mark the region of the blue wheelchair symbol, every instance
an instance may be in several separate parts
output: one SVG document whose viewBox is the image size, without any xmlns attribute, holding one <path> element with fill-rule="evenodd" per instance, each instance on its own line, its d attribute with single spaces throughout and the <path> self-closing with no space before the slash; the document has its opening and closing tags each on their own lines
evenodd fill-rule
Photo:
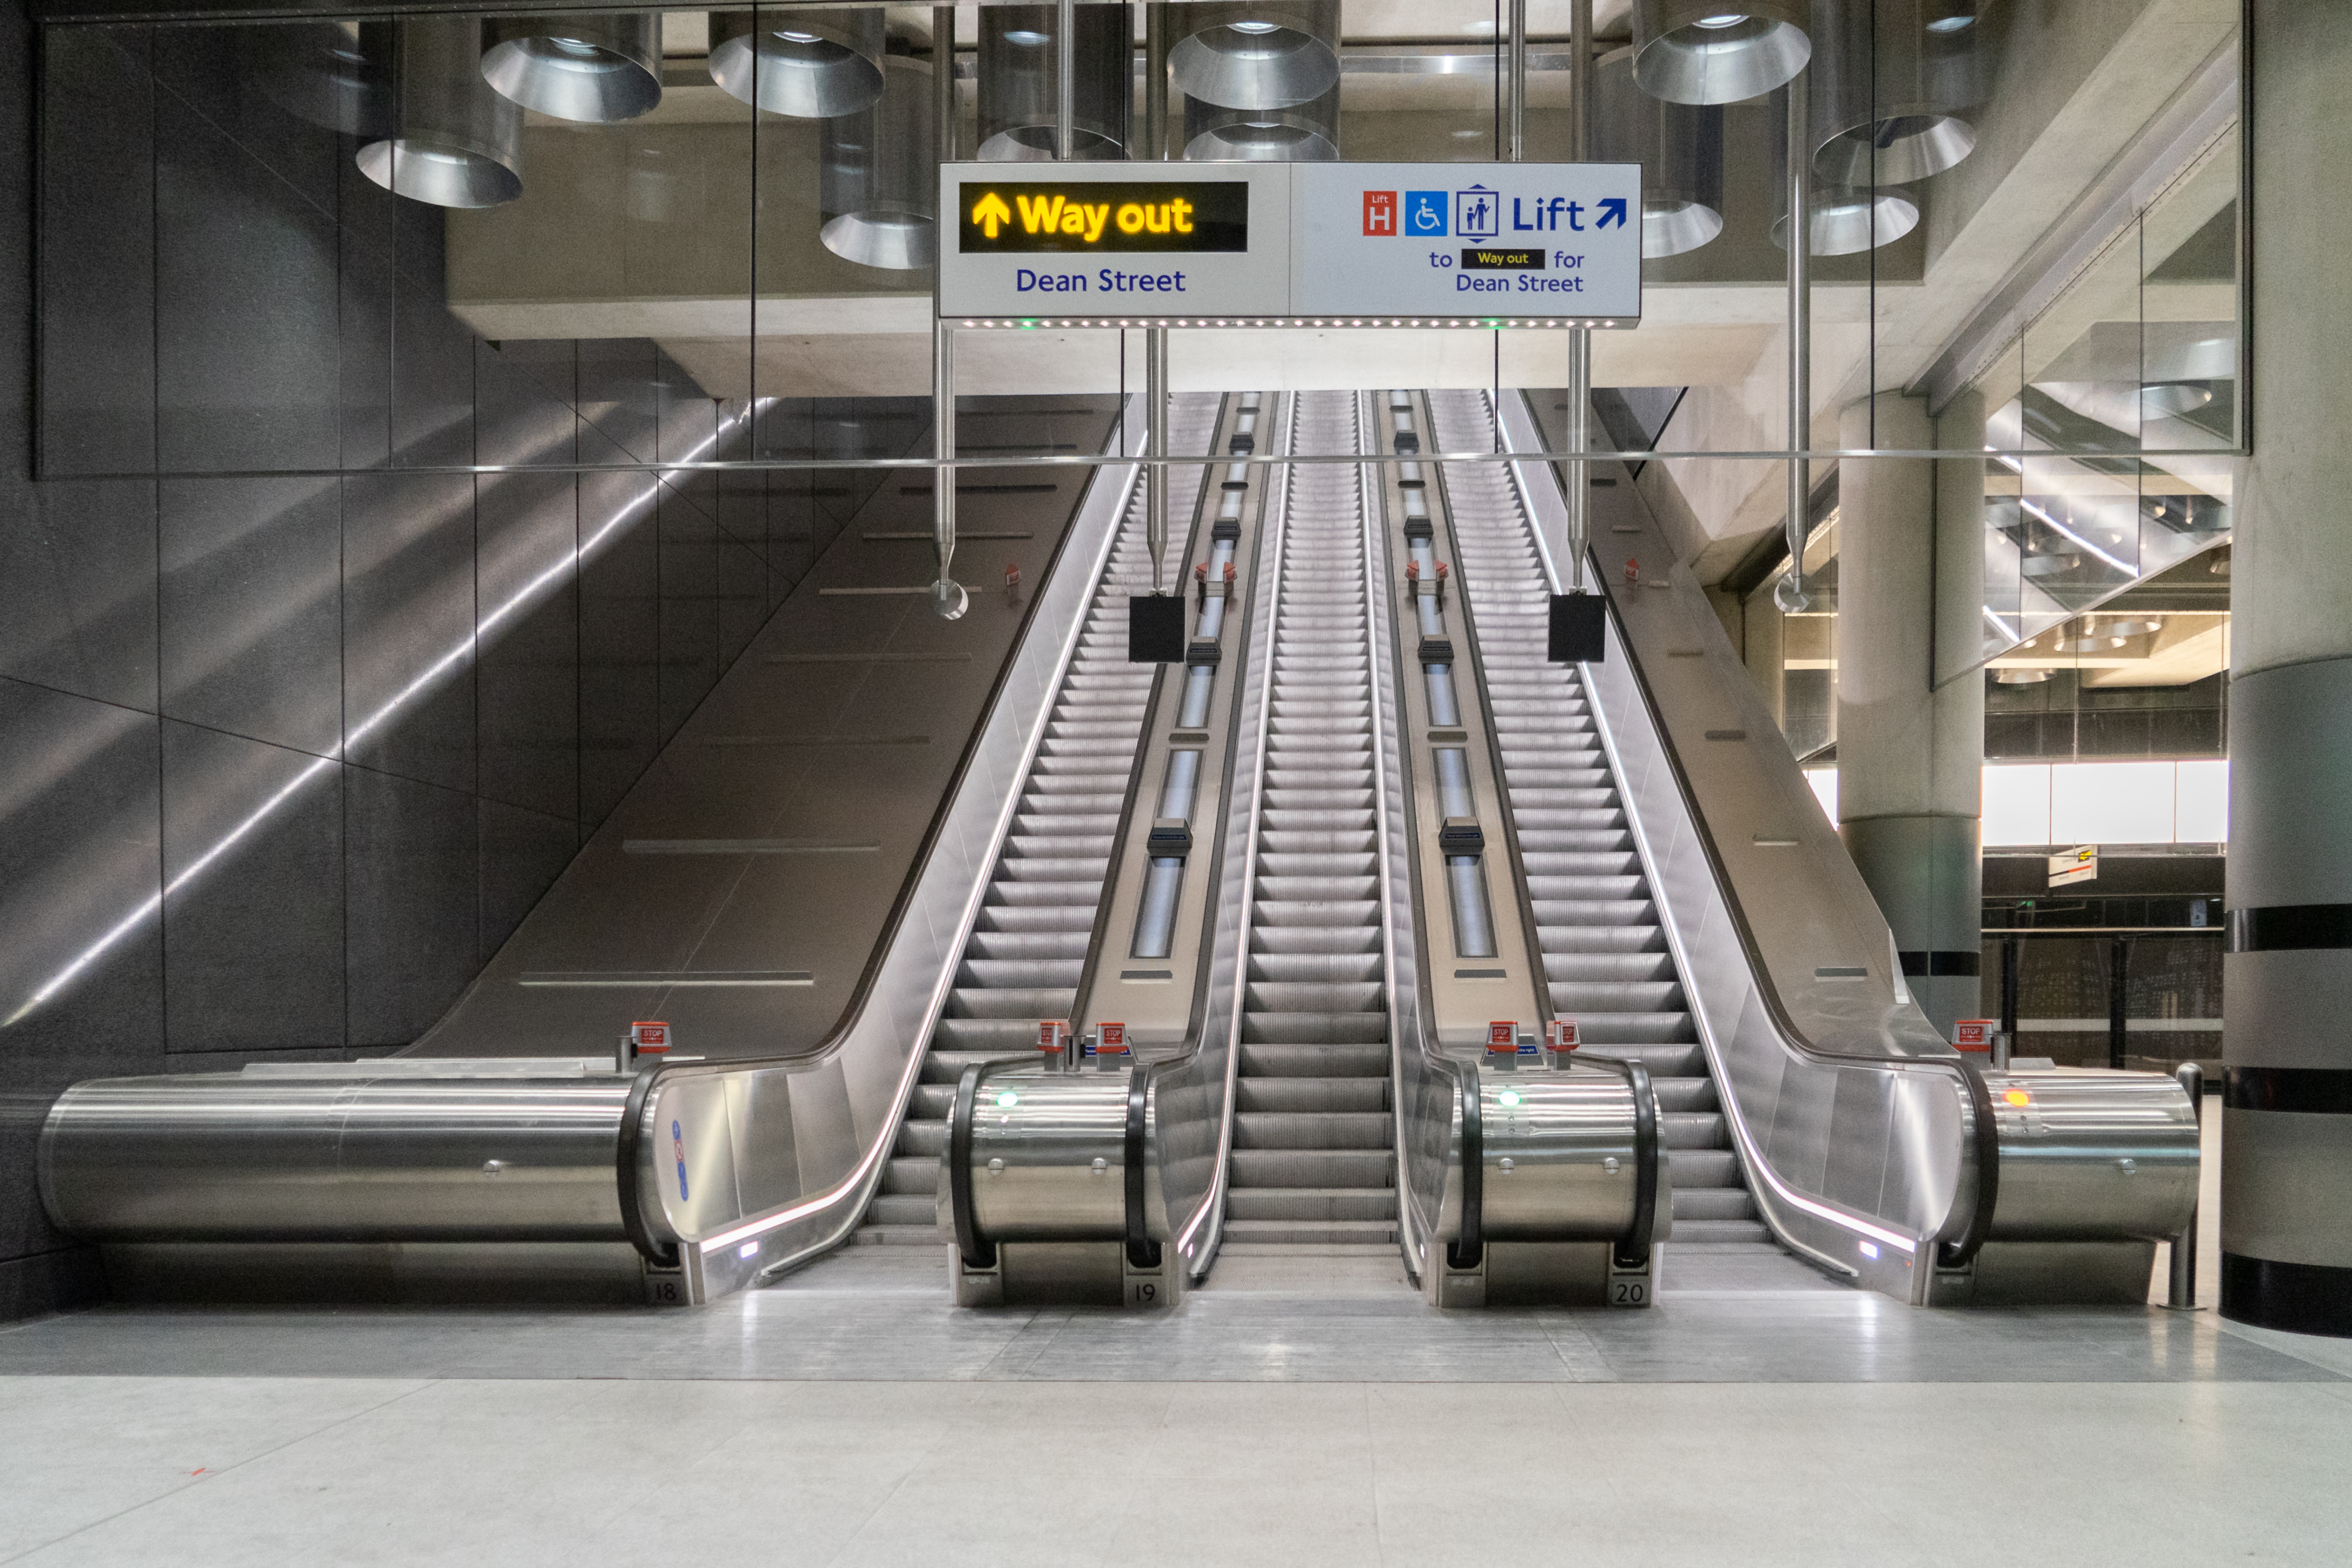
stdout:
<svg viewBox="0 0 2352 1568">
<path fill-rule="evenodd" d="M 1409 237 L 1445 237 L 1448 232 L 1449 193 L 1442 191 L 1410 191 L 1406 194 L 1404 234 Z"/>
</svg>

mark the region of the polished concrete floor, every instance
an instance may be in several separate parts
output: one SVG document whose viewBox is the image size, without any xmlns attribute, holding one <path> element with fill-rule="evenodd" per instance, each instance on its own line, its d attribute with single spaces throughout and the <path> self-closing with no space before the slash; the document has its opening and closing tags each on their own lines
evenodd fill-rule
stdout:
<svg viewBox="0 0 2352 1568">
<path fill-rule="evenodd" d="M 2164 1309 L 1927 1312 L 1840 1288 L 1770 1248 L 1669 1248 L 1658 1305 L 1646 1312 L 1432 1312 L 1377 1253 L 1235 1253 L 1175 1312 L 953 1310 L 940 1251 L 879 1247 L 847 1250 L 776 1287 L 694 1312 L 103 1310 L 9 1327 L 0 1347 L 0 1562 L 47 1564 L 761 1562 L 797 1564 L 1624 1563 L 1833 1564 L 2340 1563 L 2352 1555 L 2352 1343 L 2265 1334 Z"/>
</svg>

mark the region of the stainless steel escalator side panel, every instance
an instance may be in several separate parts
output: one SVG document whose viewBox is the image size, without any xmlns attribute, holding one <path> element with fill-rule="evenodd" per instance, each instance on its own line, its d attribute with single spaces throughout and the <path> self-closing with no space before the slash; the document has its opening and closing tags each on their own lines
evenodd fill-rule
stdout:
<svg viewBox="0 0 2352 1568">
<path fill-rule="evenodd" d="M 1619 1240 L 1634 1230 L 1637 1202 L 1636 1107 L 1632 1089 L 1626 1081 L 1594 1072 L 1482 1073 L 1479 1086 L 1483 1174 L 1480 1229 L 1483 1241 Z"/>
<path fill-rule="evenodd" d="M 1126 1132 L 1131 1071 L 1065 1073 L 1024 1066 L 982 1073 L 972 1121 L 971 1197 L 975 1231 L 986 1242 L 1097 1241 L 1121 1235 L 1126 1218 L 1124 1171 Z"/>
<path fill-rule="evenodd" d="M 639 1202 L 656 1240 L 678 1242 L 692 1300 L 706 1300 L 792 1268 L 841 1242 L 856 1227 L 880 1177 L 929 1038 L 954 981 L 964 936 L 977 915 L 1058 693 L 1139 476 L 1137 465 L 1108 465 L 1097 470 L 1053 576 L 1043 585 L 1030 635 L 1016 654 L 907 905 L 856 1016 L 818 1055 L 759 1069 L 682 1065 L 664 1069 L 642 1102 L 637 1176 Z M 731 1180 L 725 1185 L 676 1182 L 679 1142 L 691 1174 L 693 1138 L 727 1140 Z M 1140 447 L 1143 411 L 1133 405 L 1125 414 L 1127 450 Z"/>
<path fill-rule="evenodd" d="M 2176 1079 L 2168 1074 L 2095 1070 L 2011 1071 L 1987 1073 L 2000 1139 L 2000 1188 L 1990 1231 L 1991 1244 L 2093 1241 L 2125 1237 L 2152 1241 L 2177 1236 L 2195 1203 L 2200 1160 L 2196 1122 Z"/>
<path fill-rule="evenodd" d="M 1971 1073 L 1907 995 L 1886 925 L 1684 565 L 1664 580 L 1624 575 L 1628 558 L 1673 559 L 1670 547 L 1630 487 L 1620 485 L 1593 509 L 1603 533 L 1592 562 L 1611 605 L 1607 658 L 1581 668 L 1609 758 L 1717 1079 L 1736 1146 L 1767 1223 L 1783 1242 L 1832 1270 L 1900 1299 L 1924 1304 L 1936 1297 L 1938 1246 L 2001 1233 L 2000 1214 L 1977 1214 L 1980 1180 L 2000 1192 L 2014 1132 L 1994 1115 L 2000 1154 L 1986 1171 Z M 2107 1083 L 2077 1093 L 2113 1101 L 2141 1148 L 2164 1151 L 2149 1183 L 2120 1196 L 2118 1154 L 2094 1142 L 2042 1164 L 2083 1163 L 2075 1183 L 2021 1166 L 2019 1201 L 2030 1215 L 2062 1184 L 2091 1208 L 2070 1222 L 2074 1235 L 2122 1238 L 2178 1230 L 2194 1199 L 2179 1183 L 2179 1161 L 2194 1170 L 2194 1117 L 2184 1094 L 2158 1074 L 2061 1074 Z M 1555 592 L 1565 590 L 1559 563 L 1566 511 L 1556 483 L 1513 465 Z M 1507 450 L 1541 450 L 1541 439 L 1523 397 L 1512 396 L 1498 410 Z M 2117 1199 L 2084 1198 L 2084 1184 L 2105 1180 Z M 2104 1120 L 2075 1104 L 2077 1123 Z"/>
<path fill-rule="evenodd" d="M 76 1085 L 52 1107 L 38 1150 L 38 1183 L 51 1219 L 68 1234 L 91 1242 L 625 1241 L 613 1152 L 629 1085 L 618 1076 L 416 1081 L 341 1079 L 291 1082 L 226 1073 L 93 1080 Z"/>
</svg>

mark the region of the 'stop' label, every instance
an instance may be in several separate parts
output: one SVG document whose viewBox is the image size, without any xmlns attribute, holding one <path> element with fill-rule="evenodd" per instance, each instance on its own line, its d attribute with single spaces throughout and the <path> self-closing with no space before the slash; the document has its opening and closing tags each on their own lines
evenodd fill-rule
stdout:
<svg viewBox="0 0 2352 1568">
<path fill-rule="evenodd" d="M 960 181 L 959 251 L 964 254 L 1053 253 L 1246 252 L 1249 234 L 1249 184 L 1246 181 L 1012 183 Z"/>
</svg>

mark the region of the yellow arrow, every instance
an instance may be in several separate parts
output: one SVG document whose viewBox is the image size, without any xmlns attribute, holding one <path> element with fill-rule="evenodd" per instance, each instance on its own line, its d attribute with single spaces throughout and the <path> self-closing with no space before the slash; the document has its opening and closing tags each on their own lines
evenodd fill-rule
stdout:
<svg viewBox="0 0 2352 1568">
<path fill-rule="evenodd" d="M 997 237 L 1000 226 L 1010 222 L 1013 215 L 1010 208 L 999 195 L 992 191 L 985 194 L 972 210 L 972 221 L 983 226 L 985 237 L 992 240 Z"/>
</svg>

